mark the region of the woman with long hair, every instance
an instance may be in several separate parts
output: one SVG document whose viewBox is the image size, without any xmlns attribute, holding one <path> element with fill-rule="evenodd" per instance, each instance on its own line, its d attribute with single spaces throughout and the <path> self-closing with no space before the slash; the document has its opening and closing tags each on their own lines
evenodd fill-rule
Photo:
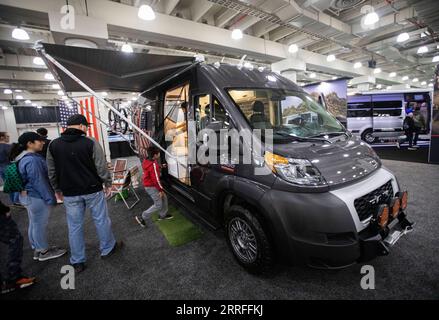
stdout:
<svg viewBox="0 0 439 320">
<path fill-rule="evenodd" d="M 18 139 L 18 143 L 13 145 L 9 157 L 11 162 L 16 162 L 23 183 L 24 189 L 20 194 L 19 198 L 22 205 L 26 207 L 29 218 L 29 224 L 28 233 L 29 241 L 34 252 L 34 260 L 43 261 L 57 258 L 65 254 L 66 250 L 53 247 L 49 247 L 47 240 L 47 226 L 51 207 L 56 204 L 55 194 L 49 182 L 47 165 L 45 159 L 38 153 L 43 149 L 44 139 L 40 135 L 35 132 L 24 132 Z"/>
</svg>

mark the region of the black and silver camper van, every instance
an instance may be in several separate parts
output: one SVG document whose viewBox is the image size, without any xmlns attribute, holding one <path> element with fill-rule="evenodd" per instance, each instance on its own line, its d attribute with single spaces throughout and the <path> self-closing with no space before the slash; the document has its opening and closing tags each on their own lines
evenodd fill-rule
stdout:
<svg viewBox="0 0 439 320">
<path fill-rule="evenodd" d="M 413 229 L 406 216 L 407 194 L 392 173 L 384 167 L 374 151 L 366 144 L 346 130 L 343 125 L 294 83 L 275 73 L 258 68 L 250 68 L 218 63 L 212 65 L 189 57 L 116 52 L 108 50 L 72 47 L 50 44 L 42 44 L 35 47 L 66 92 L 89 91 L 105 104 L 105 100 L 90 89 L 101 90 L 140 91 L 147 106 L 153 110 L 153 137 L 166 151 L 161 158 L 167 162 L 167 171 L 162 175 L 167 193 L 183 206 L 215 228 L 224 228 L 229 246 L 237 261 L 249 271 L 259 272 L 268 270 L 276 259 L 322 268 L 339 268 L 387 254 L 401 236 Z M 208 148 L 208 162 L 197 154 L 215 136 L 228 144 L 215 143 L 216 148 Z M 78 78 L 87 79 L 85 85 Z"/>
<path fill-rule="evenodd" d="M 365 143 L 350 133 L 330 114 L 294 83 L 275 73 L 256 69 L 239 68 L 233 65 L 221 64 L 211 65 L 202 63 L 148 93 L 148 98 L 156 100 L 155 137 L 173 157 L 164 155 L 168 169 L 164 178 L 167 192 L 181 204 L 216 228 L 224 227 L 228 244 L 237 261 L 248 270 L 257 272 L 267 270 L 277 258 L 295 263 L 301 263 L 320 268 L 339 268 L 389 253 L 389 248 L 403 235 L 412 229 L 406 217 L 407 196 L 393 174 L 383 166 L 374 151 Z M 230 160 L 223 162 L 190 162 L 188 136 L 208 128 L 218 133 L 222 130 L 261 130 L 260 142 L 263 158 L 252 155 L 251 163 L 231 162 L 230 147 L 214 150 L 219 158 Z M 244 138 L 239 141 L 239 157 L 254 144 Z M 266 129 L 271 130 L 272 145 L 267 145 L 264 133 Z M 267 174 L 257 174 L 256 169 L 262 167 L 269 169 Z M 200 147 L 201 142 L 197 139 L 196 148 Z"/>
</svg>

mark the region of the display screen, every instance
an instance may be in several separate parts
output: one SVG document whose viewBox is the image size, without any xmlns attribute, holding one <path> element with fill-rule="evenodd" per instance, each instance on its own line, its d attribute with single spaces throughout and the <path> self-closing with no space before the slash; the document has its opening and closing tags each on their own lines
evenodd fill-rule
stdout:
<svg viewBox="0 0 439 320">
<path fill-rule="evenodd" d="M 15 118 L 17 124 L 40 123 L 54 123 L 58 122 L 58 117 L 55 106 L 47 106 L 40 109 L 30 106 L 20 106 L 16 107 L 13 107 Z"/>
<path fill-rule="evenodd" d="M 347 80 L 338 80 L 336 81 L 323 82 L 321 83 L 312 85 L 304 86 L 303 89 L 311 95 L 317 102 L 322 103 L 322 100 L 324 100 L 324 104 L 328 111 L 337 117 L 341 117 L 345 118 L 347 114 Z"/>
</svg>

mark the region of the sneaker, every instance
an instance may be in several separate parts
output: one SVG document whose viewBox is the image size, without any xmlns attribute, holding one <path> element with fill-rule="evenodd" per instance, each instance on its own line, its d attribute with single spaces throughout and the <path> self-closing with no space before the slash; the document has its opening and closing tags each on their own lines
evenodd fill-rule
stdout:
<svg viewBox="0 0 439 320">
<path fill-rule="evenodd" d="M 159 221 L 164 220 L 169 220 L 174 218 L 174 216 L 172 215 L 167 214 L 166 216 L 162 218 L 160 216 L 158 219 Z"/>
<path fill-rule="evenodd" d="M 74 269 L 76 274 L 78 274 L 82 272 L 86 269 L 86 267 L 85 263 L 75 263 L 77 264 L 72 264 L 72 265 Z"/>
<path fill-rule="evenodd" d="M 118 251 L 124 246 L 124 243 L 121 241 L 118 242 L 117 241 L 113 248 L 108 254 L 103 256 L 102 254 L 101 256 L 102 259 L 106 259 L 113 255 Z"/>
<path fill-rule="evenodd" d="M 396 146 L 399 150 L 401 146 L 400 147 L 400 142 L 396 142 Z"/>
<path fill-rule="evenodd" d="M 34 261 L 38 261 L 40 256 L 40 251 L 34 250 L 33 259 Z"/>
<path fill-rule="evenodd" d="M 143 218 L 139 217 L 140 216 L 135 216 L 135 219 L 140 226 L 144 228 L 146 227 L 146 223 Z"/>
<path fill-rule="evenodd" d="M 46 252 L 40 252 L 39 255 L 38 261 L 45 261 L 58 258 L 62 256 L 68 252 L 64 249 L 56 248 L 53 248 L 46 250 Z"/>
<path fill-rule="evenodd" d="M 16 288 L 21 289 L 28 287 L 34 284 L 36 279 L 35 277 L 30 277 L 20 276 L 15 282 L 15 284 Z"/>
<path fill-rule="evenodd" d="M 413 145 L 412 147 L 417 149 L 418 148 L 420 147 L 417 145 Z"/>
<path fill-rule="evenodd" d="M 416 151 L 417 149 L 418 148 L 412 147 L 408 147 L 407 150 Z"/>
</svg>

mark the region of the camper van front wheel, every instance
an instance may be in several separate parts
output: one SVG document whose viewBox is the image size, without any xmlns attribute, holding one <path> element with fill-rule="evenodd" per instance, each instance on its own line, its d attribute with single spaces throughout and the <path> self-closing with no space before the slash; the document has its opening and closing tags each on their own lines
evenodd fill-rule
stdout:
<svg viewBox="0 0 439 320">
<path fill-rule="evenodd" d="M 371 129 L 366 129 L 361 136 L 362 140 L 370 144 L 374 142 L 375 142 L 376 139 L 373 134 L 373 130 Z"/>
<path fill-rule="evenodd" d="M 230 248 L 239 264 L 249 271 L 255 273 L 263 273 L 270 270 L 273 264 L 274 259 L 271 245 L 269 239 L 260 222 L 256 216 L 251 214 L 249 210 L 243 207 L 234 204 L 229 210 L 226 222 L 227 241 Z"/>
</svg>

